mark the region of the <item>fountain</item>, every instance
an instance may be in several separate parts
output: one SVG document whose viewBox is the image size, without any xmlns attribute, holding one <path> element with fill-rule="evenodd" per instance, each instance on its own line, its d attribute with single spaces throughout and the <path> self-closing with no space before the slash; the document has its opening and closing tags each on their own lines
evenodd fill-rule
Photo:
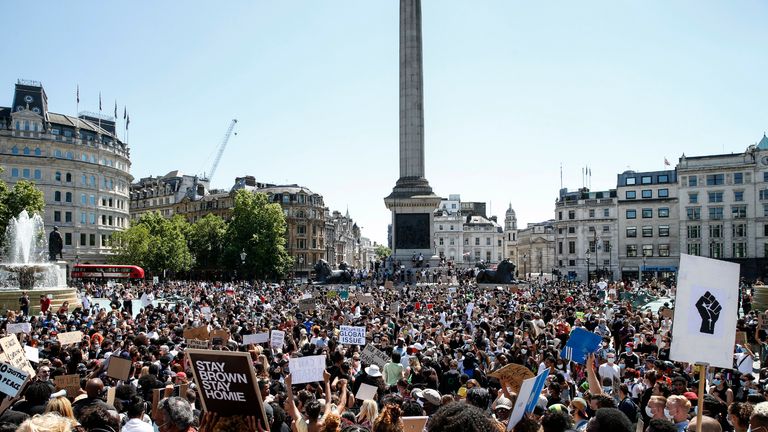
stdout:
<svg viewBox="0 0 768 432">
<path fill-rule="evenodd" d="M 19 310 L 20 291 L 26 291 L 30 297 L 32 314 L 39 312 L 39 303 L 35 296 L 47 296 L 52 299 L 51 307 L 55 311 L 64 301 L 68 301 L 72 308 L 79 306 L 79 301 L 76 290 L 67 286 L 67 263 L 63 261 L 47 262 L 47 238 L 42 218 L 38 214 L 29 215 L 27 211 L 23 211 L 16 217 L 11 219 L 6 229 L 3 259 L 0 263 L 0 312 L 10 309 Z"/>
</svg>

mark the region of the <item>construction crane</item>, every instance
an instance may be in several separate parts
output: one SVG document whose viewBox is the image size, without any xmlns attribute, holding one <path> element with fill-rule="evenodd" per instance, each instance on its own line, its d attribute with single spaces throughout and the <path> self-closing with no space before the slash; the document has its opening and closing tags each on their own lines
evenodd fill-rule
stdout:
<svg viewBox="0 0 768 432">
<path fill-rule="evenodd" d="M 220 145 L 212 165 L 207 176 L 205 176 L 210 183 L 214 176 L 222 156 L 229 140 L 233 132 L 235 126 L 238 120 L 236 119 L 232 119 L 230 124 Z"/>
</svg>

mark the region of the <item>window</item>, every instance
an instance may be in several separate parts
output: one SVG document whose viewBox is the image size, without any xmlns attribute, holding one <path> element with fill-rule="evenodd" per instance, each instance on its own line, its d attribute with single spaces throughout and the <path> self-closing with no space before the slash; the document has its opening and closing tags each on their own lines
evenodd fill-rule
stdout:
<svg viewBox="0 0 768 432">
<path fill-rule="evenodd" d="M 72 181 L 72 174 L 70 173 L 66 173 L 65 180 L 66 182 L 71 183 Z"/>
<path fill-rule="evenodd" d="M 637 245 L 631 244 L 626 246 L 626 256 L 629 257 L 637 257 Z"/>
<path fill-rule="evenodd" d="M 609 217 L 610 213 L 610 210 L 607 208 L 603 210 L 603 217 Z"/>
<path fill-rule="evenodd" d="M 691 225 L 687 226 L 687 238 L 690 239 L 700 239 L 701 237 L 701 226 L 699 225 Z"/>
<path fill-rule="evenodd" d="M 90 205 L 92 206 L 96 206 L 96 200 L 95 195 L 90 195 Z"/>
<path fill-rule="evenodd" d="M 595 233 L 596 231 L 595 227 L 593 226 L 589 226 L 588 228 L 588 232 L 591 233 Z"/>
<path fill-rule="evenodd" d="M 82 205 L 86 205 L 87 203 L 87 198 L 86 194 L 81 194 L 81 203 Z"/>
<path fill-rule="evenodd" d="M 34 153 L 35 156 L 41 156 L 42 154 L 41 149 L 39 148 L 35 148 Z"/>
<path fill-rule="evenodd" d="M 80 221 L 81 224 L 86 224 L 87 222 L 87 214 L 85 212 L 81 212 L 81 216 Z"/>
<path fill-rule="evenodd" d="M 658 192 L 658 197 L 661 198 L 665 198 L 669 197 L 669 189 L 665 188 L 663 189 L 659 189 Z"/>
<path fill-rule="evenodd" d="M 747 246 L 746 242 L 736 242 L 732 244 L 733 248 L 733 257 L 736 258 L 746 258 L 747 254 L 746 253 L 746 246 Z"/>
<path fill-rule="evenodd" d="M 723 219 L 723 207 L 710 207 L 709 210 L 709 219 L 712 220 L 719 220 Z"/>
<path fill-rule="evenodd" d="M 711 174 L 706 176 L 706 185 L 709 186 L 723 185 L 724 183 L 724 174 Z"/>
<path fill-rule="evenodd" d="M 575 241 L 569 241 L 569 245 L 568 250 L 569 248 L 569 254 L 573 254 L 576 253 L 575 249 Z"/>
<path fill-rule="evenodd" d="M 64 244 L 68 246 L 71 246 L 72 244 L 72 233 L 67 232 L 64 236 Z"/>
<path fill-rule="evenodd" d="M 54 201 L 59 202 L 61 201 L 61 192 L 59 191 L 55 191 L 54 194 Z"/>
<path fill-rule="evenodd" d="M 87 239 L 87 235 L 85 233 L 81 233 L 80 236 L 80 245 L 83 246 L 87 246 L 86 239 Z"/>
<path fill-rule="evenodd" d="M 733 237 L 745 237 L 747 234 L 747 225 L 743 223 L 738 223 L 740 224 L 734 224 L 732 227 L 732 233 Z"/>
<path fill-rule="evenodd" d="M 65 202 L 71 203 L 72 201 L 72 193 L 70 192 L 66 192 L 65 195 Z"/>
<path fill-rule="evenodd" d="M 571 220 L 575 219 L 575 210 L 569 210 L 568 215 L 568 219 Z"/>
<path fill-rule="evenodd" d="M 96 224 L 96 214 L 94 213 L 90 213 L 90 224 Z"/>
<path fill-rule="evenodd" d="M 608 225 L 603 225 L 602 230 L 605 234 L 606 233 L 610 231 L 610 226 Z"/>
<path fill-rule="evenodd" d="M 669 176 L 667 175 L 659 175 L 657 178 L 658 183 L 668 183 L 669 181 Z"/>
<path fill-rule="evenodd" d="M 575 264 L 575 260 L 572 259 L 568 261 L 568 265 L 571 267 L 573 267 L 577 264 Z"/>
<path fill-rule="evenodd" d="M 642 237 L 653 237 L 653 227 L 651 226 L 643 226 L 642 229 Z"/>
<path fill-rule="evenodd" d="M 764 217 L 768 217 L 768 203 L 764 203 L 763 206 L 763 215 Z"/>
<path fill-rule="evenodd" d="M 440 237 L 439 240 L 439 245 L 443 246 L 444 244 L 444 238 Z"/>
<path fill-rule="evenodd" d="M 558 242 L 558 254 L 563 254 L 563 242 Z"/>
<path fill-rule="evenodd" d="M 59 211 L 54 211 L 54 222 L 61 222 L 61 212 Z"/>
<path fill-rule="evenodd" d="M 764 182 L 768 182 L 768 172 L 763 172 L 763 180 Z"/>
<path fill-rule="evenodd" d="M 595 250 L 596 244 L 597 243 L 593 240 L 589 240 L 588 247 L 589 252 L 591 253 L 595 253 L 596 249 Z"/>
<path fill-rule="evenodd" d="M 569 228 L 568 226 L 568 233 L 571 234 L 575 234 L 575 228 L 574 226 L 570 226 Z"/>
<path fill-rule="evenodd" d="M 723 201 L 723 192 L 708 192 L 708 202 L 713 203 L 718 203 Z"/>
<path fill-rule="evenodd" d="M 488 237 L 486 239 L 486 246 L 491 246 L 491 239 L 492 238 Z"/>
<path fill-rule="evenodd" d="M 87 176 L 84 174 L 82 174 L 81 179 L 81 185 L 86 185 L 87 183 Z"/>
<path fill-rule="evenodd" d="M 636 183 L 636 178 L 634 177 L 627 177 L 625 181 L 625 185 L 635 185 Z"/>
<path fill-rule="evenodd" d="M 19 152 L 18 147 L 14 146 L 11 150 L 12 154 L 17 155 Z"/>
<path fill-rule="evenodd" d="M 642 252 L 644 257 L 652 257 L 653 255 L 653 245 L 651 244 L 644 244 L 642 247 Z"/>
<path fill-rule="evenodd" d="M 733 205 L 732 208 L 732 218 L 735 219 L 742 219 L 746 218 L 747 206 L 745 205 Z"/>
<path fill-rule="evenodd" d="M 96 235 L 94 234 L 89 234 L 89 242 L 90 246 L 96 246 Z"/>
<path fill-rule="evenodd" d="M 31 173 L 29 168 L 24 168 L 22 171 L 22 176 L 25 178 L 30 178 Z"/>
<path fill-rule="evenodd" d="M 687 245 L 687 252 L 689 255 L 700 256 L 701 254 L 701 244 L 699 243 L 691 243 Z"/>
<path fill-rule="evenodd" d="M 647 189 L 641 191 L 641 197 L 644 199 L 652 198 L 652 191 L 653 190 Z"/>
<path fill-rule="evenodd" d="M 744 182 L 744 174 L 740 172 L 736 173 L 734 173 L 734 184 L 743 184 Z"/>
<path fill-rule="evenodd" d="M 480 245 L 480 239 L 481 238 L 477 237 L 473 240 L 475 240 L 475 245 L 478 246 Z"/>
<path fill-rule="evenodd" d="M 66 212 L 65 213 L 65 222 L 70 223 L 72 222 L 72 212 L 68 211 Z"/>
<path fill-rule="evenodd" d="M 563 218 L 563 213 L 564 212 L 560 211 L 558 213 L 558 220 L 562 220 Z"/>
<path fill-rule="evenodd" d="M 589 209 L 589 216 L 590 218 L 594 218 L 595 216 L 595 210 L 593 209 Z"/>
<path fill-rule="evenodd" d="M 669 244 L 659 244 L 658 247 L 658 255 L 661 257 L 668 257 L 670 254 L 670 249 Z"/>
<path fill-rule="evenodd" d="M 641 184 L 651 184 L 652 182 L 652 177 L 650 176 L 642 176 L 641 179 Z"/>
<path fill-rule="evenodd" d="M 632 209 L 630 210 L 626 210 L 626 219 L 636 219 L 636 210 Z"/>
<path fill-rule="evenodd" d="M 653 216 L 653 210 L 650 208 L 643 208 L 642 211 L 642 218 L 652 218 Z"/>
<path fill-rule="evenodd" d="M 744 192 L 742 191 L 734 191 L 734 201 L 736 202 L 740 202 L 744 201 Z"/>
<path fill-rule="evenodd" d="M 698 203 L 698 193 L 689 193 L 689 203 L 694 204 L 694 203 Z"/>
<path fill-rule="evenodd" d="M 637 228 L 635 227 L 627 227 L 626 230 L 626 237 L 629 238 L 633 238 L 637 237 Z"/>
<path fill-rule="evenodd" d="M 658 226 L 658 236 L 661 237 L 669 237 L 670 229 L 669 230 L 669 225 L 662 225 Z"/>
<path fill-rule="evenodd" d="M 709 237 L 712 238 L 722 238 L 723 236 L 723 225 L 718 224 L 716 225 L 710 225 L 709 228 Z"/>
<path fill-rule="evenodd" d="M 718 242 L 712 242 L 714 243 L 710 243 L 709 248 L 710 257 L 713 258 L 718 258 L 722 257 L 723 249 L 723 244 Z"/>
<path fill-rule="evenodd" d="M 669 208 L 659 208 L 657 212 L 658 217 L 661 218 L 668 218 L 669 216 Z"/>
<path fill-rule="evenodd" d="M 54 176 L 55 181 L 56 181 L 60 182 L 62 178 L 61 172 L 57 171 Z"/>
<path fill-rule="evenodd" d="M 625 195 L 626 197 L 626 199 L 636 199 L 636 191 L 632 190 L 633 191 L 626 191 Z"/>
<path fill-rule="evenodd" d="M 35 169 L 34 174 L 34 178 L 37 180 L 41 180 L 42 177 L 41 170 L 37 169 Z"/>
<path fill-rule="evenodd" d="M 11 176 L 14 177 L 19 177 L 19 172 L 18 168 L 12 168 L 11 171 Z"/>
</svg>

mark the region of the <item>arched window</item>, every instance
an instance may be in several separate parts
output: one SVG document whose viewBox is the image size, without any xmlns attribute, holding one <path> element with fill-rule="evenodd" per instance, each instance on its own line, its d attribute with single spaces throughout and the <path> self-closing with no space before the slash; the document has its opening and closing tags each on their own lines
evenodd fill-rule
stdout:
<svg viewBox="0 0 768 432">
<path fill-rule="evenodd" d="M 30 151 L 29 147 L 25 147 L 23 150 L 23 154 L 26 155 L 30 155 Z"/>
<path fill-rule="evenodd" d="M 35 148 L 34 153 L 35 156 L 41 156 L 42 154 L 42 152 L 40 148 L 38 147 L 39 148 Z"/>
<path fill-rule="evenodd" d="M 18 147 L 14 146 L 11 150 L 12 154 L 14 154 L 15 155 L 19 153 Z"/>
<path fill-rule="evenodd" d="M 70 173 L 66 173 L 66 182 L 72 182 L 72 174 Z"/>
<path fill-rule="evenodd" d="M 24 120 L 24 129 L 25 131 L 29 131 L 30 129 L 30 124 L 28 120 Z"/>
<path fill-rule="evenodd" d="M 60 182 L 62 177 L 61 172 L 57 171 L 56 173 L 55 171 L 55 181 L 59 181 Z"/>
<path fill-rule="evenodd" d="M 72 160 L 74 156 L 73 153 L 74 152 L 68 151 L 66 153 L 66 159 Z"/>
<path fill-rule="evenodd" d="M 54 194 L 54 201 L 59 202 L 61 201 L 61 192 L 59 191 L 55 191 Z"/>
<path fill-rule="evenodd" d="M 60 158 L 62 157 L 62 153 L 61 150 L 57 149 L 54 152 L 54 154 L 56 158 Z"/>
</svg>

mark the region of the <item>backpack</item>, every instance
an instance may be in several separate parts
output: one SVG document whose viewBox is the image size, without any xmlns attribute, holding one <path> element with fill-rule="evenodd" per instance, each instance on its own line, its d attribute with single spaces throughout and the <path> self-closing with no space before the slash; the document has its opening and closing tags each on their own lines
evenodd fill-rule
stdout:
<svg viewBox="0 0 768 432">
<path fill-rule="evenodd" d="M 619 403 L 618 408 L 621 411 L 627 416 L 631 423 L 637 423 L 639 415 L 639 409 L 637 405 L 634 401 L 628 397 L 626 397 Z"/>
</svg>

